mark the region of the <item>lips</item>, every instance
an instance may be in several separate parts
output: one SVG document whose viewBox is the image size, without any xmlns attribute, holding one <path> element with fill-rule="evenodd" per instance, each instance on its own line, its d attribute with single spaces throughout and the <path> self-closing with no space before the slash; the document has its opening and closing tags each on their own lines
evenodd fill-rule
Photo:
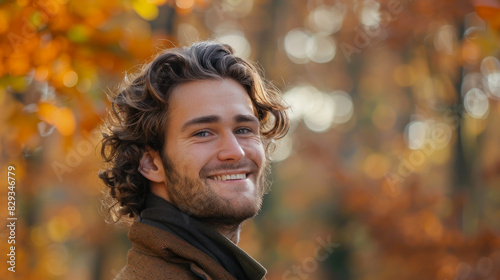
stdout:
<svg viewBox="0 0 500 280">
<path fill-rule="evenodd" d="M 225 182 L 229 181 L 243 181 L 247 179 L 252 179 L 252 175 L 253 176 L 258 173 L 258 167 L 254 162 L 244 158 L 243 160 L 237 163 L 225 163 L 214 165 L 207 165 L 202 168 L 200 172 L 200 177 L 205 178 L 216 181 L 221 181 Z"/>
</svg>

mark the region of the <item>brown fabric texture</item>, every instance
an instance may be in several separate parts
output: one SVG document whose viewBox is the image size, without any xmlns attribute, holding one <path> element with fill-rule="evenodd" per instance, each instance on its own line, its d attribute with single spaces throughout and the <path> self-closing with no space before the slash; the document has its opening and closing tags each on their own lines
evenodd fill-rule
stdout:
<svg viewBox="0 0 500 280">
<path fill-rule="evenodd" d="M 203 252 L 172 233 L 140 222 L 134 222 L 130 229 L 128 236 L 132 243 L 132 247 L 128 253 L 128 258 L 126 266 L 120 271 L 114 280 L 141 279 L 149 279 L 153 280 L 160 279 L 213 279 L 234 280 L 235 278 L 213 259 Z"/>
</svg>

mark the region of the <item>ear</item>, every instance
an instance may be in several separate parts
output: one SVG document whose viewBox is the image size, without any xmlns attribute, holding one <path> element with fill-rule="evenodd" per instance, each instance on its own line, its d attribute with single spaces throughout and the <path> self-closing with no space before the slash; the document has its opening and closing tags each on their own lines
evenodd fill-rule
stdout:
<svg viewBox="0 0 500 280">
<path fill-rule="evenodd" d="M 159 153 L 151 149 L 147 149 L 143 154 L 140 161 L 139 172 L 145 177 L 153 183 L 165 183 L 165 174 L 163 164 Z"/>
</svg>

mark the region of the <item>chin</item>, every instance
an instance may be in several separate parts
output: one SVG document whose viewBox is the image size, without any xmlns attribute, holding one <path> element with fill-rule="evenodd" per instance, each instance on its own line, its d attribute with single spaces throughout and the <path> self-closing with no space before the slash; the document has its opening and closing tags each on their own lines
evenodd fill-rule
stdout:
<svg viewBox="0 0 500 280">
<path fill-rule="evenodd" d="M 229 206 L 233 212 L 252 212 L 256 213 L 260 210 L 262 203 L 263 197 L 262 199 L 262 194 L 256 192 L 255 188 L 251 190 L 244 193 L 239 192 L 235 193 L 232 193 L 228 196 L 222 196 L 222 199 L 228 202 Z"/>
<path fill-rule="evenodd" d="M 251 218 L 257 215 L 260 210 L 262 202 L 262 198 L 256 197 L 251 198 L 249 197 L 241 197 L 230 200 L 227 198 L 222 198 L 226 203 L 225 209 L 219 209 L 219 211 L 208 216 L 203 217 L 203 220 L 215 226 L 236 226 L 241 224 L 246 220 Z"/>
<path fill-rule="evenodd" d="M 247 216 L 251 217 L 255 216 L 257 214 L 261 207 L 261 203 L 257 203 L 253 201 L 251 203 L 250 201 L 247 203 L 243 203 L 235 205 L 232 207 L 233 213 L 237 214 L 238 213 L 242 213 L 239 215 L 244 215 L 244 212 Z"/>
</svg>

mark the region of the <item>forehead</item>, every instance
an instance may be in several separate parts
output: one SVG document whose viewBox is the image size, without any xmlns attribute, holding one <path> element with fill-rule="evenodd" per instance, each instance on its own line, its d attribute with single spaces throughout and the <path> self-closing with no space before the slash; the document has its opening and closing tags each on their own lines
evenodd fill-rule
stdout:
<svg viewBox="0 0 500 280">
<path fill-rule="evenodd" d="M 214 79 L 212 80 L 203 80 L 193 81 L 179 85 L 172 91 L 169 102 L 169 126 L 180 126 L 184 122 L 190 119 L 203 116 L 215 115 L 219 116 L 223 119 L 230 118 L 238 114 L 251 114 L 255 115 L 255 109 L 250 98 L 245 90 L 239 83 L 232 79 Z"/>
</svg>

